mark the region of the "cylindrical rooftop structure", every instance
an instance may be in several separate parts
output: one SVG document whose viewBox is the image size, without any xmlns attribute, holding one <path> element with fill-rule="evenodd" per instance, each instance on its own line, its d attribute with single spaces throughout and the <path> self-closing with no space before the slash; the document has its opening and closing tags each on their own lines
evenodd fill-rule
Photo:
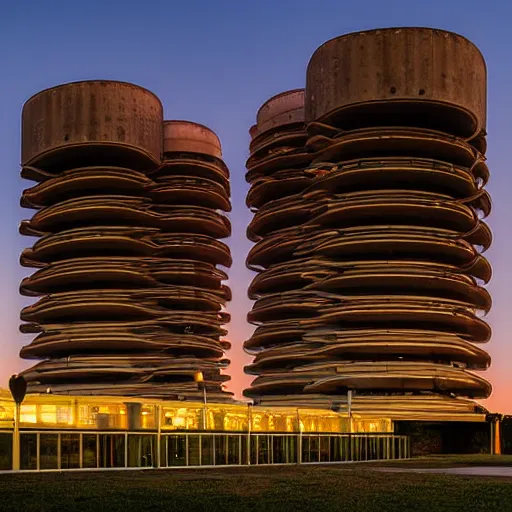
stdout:
<svg viewBox="0 0 512 512">
<path fill-rule="evenodd" d="M 47 89 L 32 96 L 24 105 L 22 115 L 22 164 L 28 166 L 44 167 L 66 166 L 61 161 L 70 159 L 79 154 L 82 159 L 96 159 L 104 162 L 106 154 L 118 160 L 123 152 L 143 170 L 152 167 L 160 161 L 162 150 L 162 129 L 163 107 L 157 96 L 142 87 L 130 83 L 101 80 L 93 80 L 65 84 Z"/>
<path fill-rule="evenodd" d="M 312 56 L 307 69 L 306 121 L 331 121 L 336 119 L 341 129 L 352 129 L 379 124 L 421 126 L 442 130 L 470 140 L 486 130 L 486 67 L 484 59 L 478 48 L 466 38 L 455 33 L 429 28 L 410 28 L 406 27 L 370 30 L 343 35 L 330 40 L 319 47 Z"/>
<path fill-rule="evenodd" d="M 164 122 L 164 130 L 163 149 L 164 153 L 182 152 L 183 153 L 187 152 L 208 155 L 217 158 L 222 158 L 222 154 L 220 140 L 214 132 L 205 126 L 194 122 L 179 120 L 170 120 Z"/>
<path fill-rule="evenodd" d="M 257 113 L 256 120 L 259 133 L 284 125 L 299 123 L 304 123 L 304 89 L 294 89 L 276 95 L 267 100 L 260 108 Z"/>
</svg>

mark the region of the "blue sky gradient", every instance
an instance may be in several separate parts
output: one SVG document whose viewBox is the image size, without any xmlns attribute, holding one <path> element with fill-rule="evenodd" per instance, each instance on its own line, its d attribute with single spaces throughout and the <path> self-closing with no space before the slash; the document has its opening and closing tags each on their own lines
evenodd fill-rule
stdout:
<svg viewBox="0 0 512 512">
<path fill-rule="evenodd" d="M 428 2 L 368 0 L 364 2 L 318 0 L 314 2 L 294 1 L 195 0 L 158 2 L 125 0 L 77 2 L 22 0 L 3 2 L 0 13 L 0 151 L 2 166 L 2 187 L 0 191 L 0 263 L 2 283 L 0 290 L 0 386 L 6 387 L 8 376 L 29 364 L 18 359 L 19 348 L 30 340 L 18 333 L 19 311 L 27 301 L 18 295 L 19 282 L 29 272 L 18 265 L 19 252 L 32 240 L 17 233 L 18 223 L 31 213 L 18 207 L 20 194 L 31 183 L 19 179 L 20 141 L 20 116 L 23 102 L 39 90 L 65 82 L 87 79 L 110 79 L 133 82 L 152 90 L 162 99 L 167 119 L 187 119 L 207 125 L 217 133 L 222 141 L 224 155 L 232 175 L 233 235 L 230 241 L 235 262 L 229 276 L 235 298 L 229 308 L 233 318 L 230 328 L 232 389 L 237 393 L 250 382 L 250 377 L 243 375 L 242 366 L 250 360 L 242 351 L 242 342 L 252 333 L 244 318 L 251 305 L 245 293 L 252 274 L 245 267 L 245 257 L 251 245 L 245 238 L 245 230 L 250 218 L 245 202 L 244 164 L 248 154 L 249 128 L 254 121 L 257 109 L 268 97 L 285 90 L 304 86 L 307 62 L 315 49 L 326 40 L 348 32 L 388 26 L 428 26 L 457 32 L 469 38 L 482 50 L 488 66 L 488 161 L 492 176 L 488 187 L 495 207 L 489 221 L 496 240 L 487 254 L 494 268 L 494 278 L 489 288 L 495 302 L 488 318 L 495 332 L 488 348 L 494 361 L 487 375 L 496 389 L 487 404 L 491 409 L 512 413 L 512 345 L 510 341 L 512 293 L 512 229 L 511 172 L 508 168 L 508 148 L 510 136 L 512 67 L 510 63 L 512 3 L 497 2 L 485 4 L 472 0 L 432 0 Z"/>
</svg>

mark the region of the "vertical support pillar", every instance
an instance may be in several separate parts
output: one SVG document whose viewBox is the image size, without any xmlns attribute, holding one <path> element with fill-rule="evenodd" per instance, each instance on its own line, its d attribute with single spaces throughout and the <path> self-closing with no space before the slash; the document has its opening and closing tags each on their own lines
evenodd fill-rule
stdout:
<svg viewBox="0 0 512 512">
<path fill-rule="evenodd" d="M 297 410 L 297 424 L 298 432 L 297 455 L 297 462 L 298 464 L 302 464 L 302 452 L 303 440 L 302 429 L 300 419 L 300 413 L 298 407 Z"/>
<path fill-rule="evenodd" d="M 20 420 L 20 404 L 15 401 L 14 422 L 13 438 L 12 449 L 12 465 L 14 471 L 20 471 L 20 432 L 19 428 Z"/>
<path fill-rule="evenodd" d="M 204 402 L 203 419 L 203 430 L 207 431 L 207 403 L 206 386 L 203 381 L 203 398 Z"/>
<path fill-rule="evenodd" d="M 495 454 L 497 455 L 501 455 L 501 418 L 502 417 L 498 418 L 495 424 Z"/>
<path fill-rule="evenodd" d="M 41 452 L 40 433 L 39 431 L 36 435 L 36 467 L 37 471 L 40 471 L 40 463 L 41 459 L 40 454 Z"/>
<path fill-rule="evenodd" d="M 501 454 L 501 435 L 500 428 L 501 424 L 502 416 L 501 414 L 487 414 L 486 420 L 489 424 L 490 440 L 490 447 L 489 447 L 491 455 L 497 454 Z"/>
<path fill-rule="evenodd" d="M 83 434 L 84 433 L 80 432 L 79 437 L 79 467 L 82 468 L 83 468 Z"/>
<path fill-rule="evenodd" d="M 62 440 L 61 433 L 58 433 L 57 438 L 57 469 L 60 470 L 61 470 L 61 455 L 62 457 L 61 442 Z"/>
<path fill-rule="evenodd" d="M 246 446 L 247 456 L 247 465 L 251 465 L 251 441 L 252 419 L 252 404 L 248 403 L 248 421 L 247 442 Z"/>
<path fill-rule="evenodd" d="M 157 437 L 156 458 L 156 468 L 160 468 L 161 466 L 161 437 L 162 409 L 160 404 L 156 405 L 157 416 L 156 414 L 157 424 Z"/>
<path fill-rule="evenodd" d="M 97 434 L 96 437 L 96 467 L 99 468 L 100 468 L 100 434 Z"/>
<path fill-rule="evenodd" d="M 349 432 L 351 433 L 353 432 L 352 417 L 352 390 L 348 390 L 347 395 L 348 414 L 349 422 Z"/>
<path fill-rule="evenodd" d="M 73 401 L 73 425 L 76 429 L 79 425 L 79 413 L 78 400 L 75 398 Z"/>
</svg>

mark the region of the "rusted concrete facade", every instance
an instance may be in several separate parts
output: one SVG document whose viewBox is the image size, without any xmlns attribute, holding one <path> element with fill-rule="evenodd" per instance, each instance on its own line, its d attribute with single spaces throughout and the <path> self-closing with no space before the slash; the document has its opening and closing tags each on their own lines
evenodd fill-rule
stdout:
<svg viewBox="0 0 512 512">
<path fill-rule="evenodd" d="M 256 357 L 246 371 L 257 376 L 245 394 L 263 404 L 316 404 L 328 407 L 346 406 L 348 390 L 370 410 L 378 405 L 392 410 L 400 399 L 401 407 L 423 414 L 440 406 L 455 414 L 479 409 L 470 399 L 490 396 L 491 385 L 477 373 L 490 365 L 490 357 L 482 347 L 492 334 L 483 317 L 492 305 L 489 294 L 482 285 L 489 281 L 492 268 L 481 253 L 491 244 L 491 232 L 483 220 L 490 212 L 491 201 L 484 187 L 490 174 L 485 162 L 486 70 L 482 55 L 474 45 L 459 35 L 431 29 L 403 28 L 370 31 L 342 36 L 323 44 L 313 55 L 308 65 L 305 96 L 305 119 L 294 139 L 285 124 L 272 132 L 273 151 L 268 151 L 264 160 L 257 161 L 252 141 L 247 177 L 251 185 L 247 203 L 256 212 L 247 233 L 255 244 L 248 257 L 248 267 L 258 272 L 248 292 L 256 301 L 248 319 L 258 327 L 244 348 Z M 254 132 L 259 133 L 260 114 Z"/>
<path fill-rule="evenodd" d="M 310 407 L 348 411 L 374 418 L 468 420 L 486 411 L 472 400 L 489 396 L 492 387 L 478 372 L 487 368 L 491 361 L 483 346 L 492 333 L 484 318 L 492 303 L 484 286 L 491 279 L 491 267 L 482 253 L 491 245 L 491 232 L 483 220 L 492 210 L 485 186 L 490 174 L 486 164 L 486 65 L 477 47 L 459 35 L 431 29 L 403 28 L 352 33 L 327 42 L 314 53 L 308 66 L 306 87 L 276 95 L 261 106 L 252 129 L 246 179 L 251 184 L 246 203 L 255 215 L 246 232 L 253 245 L 246 265 L 257 273 L 248 291 L 255 304 L 247 319 L 258 327 L 243 347 L 255 358 L 245 370 L 256 378 L 244 394 L 263 406 Z M 224 283 L 232 259 L 225 239 L 231 235 L 229 175 L 217 136 L 206 127 L 186 121 L 164 121 L 160 101 L 150 92 L 127 83 L 95 81 L 69 84 L 41 92 L 29 100 L 23 110 L 22 177 L 38 183 L 23 192 L 22 206 L 37 210 L 20 228 L 21 233 L 39 239 L 21 254 L 21 264 L 37 270 L 22 282 L 21 293 L 39 300 L 22 311 L 22 332 L 37 334 L 33 342 L 21 350 L 22 357 L 44 360 L 24 373 L 32 392 L 129 396 L 195 400 L 204 398 L 195 376 L 202 371 L 210 402 L 232 400 L 223 387 L 229 342 L 224 340 L 230 290 Z"/>
<path fill-rule="evenodd" d="M 21 254 L 21 264 L 37 270 L 21 283 L 21 293 L 39 299 L 22 310 L 22 332 L 38 334 L 30 345 L 23 347 L 21 357 L 44 360 L 24 373 L 30 392 L 164 397 L 178 399 L 203 399 L 203 385 L 212 401 L 232 400 L 222 386 L 229 377 L 220 373 L 229 363 L 224 354 L 230 345 L 223 338 L 229 316 L 223 309 L 232 294 L 223 283 L 228 277 L 217 265 L 231 266 L 230 249 L 220 240 L 231 235 L 230 223 L 222 212 L 230 211 L 229 172 L 222 159 L 220 144 L 214 133 L 196 123 L 163 120 L 161 100 L 145 89 L 121 82 L 95 81 L 68 84 L 38 93 L 23 108 L 22 177 L 38 182 L 22 194 L 22 206 L 36 210 L 31 219 L 21 222 L 21 234 L 39 237 L 35 244 Z M 199 371 L 203 374 L 204 384 L 196 382 Z"/>
</svg>

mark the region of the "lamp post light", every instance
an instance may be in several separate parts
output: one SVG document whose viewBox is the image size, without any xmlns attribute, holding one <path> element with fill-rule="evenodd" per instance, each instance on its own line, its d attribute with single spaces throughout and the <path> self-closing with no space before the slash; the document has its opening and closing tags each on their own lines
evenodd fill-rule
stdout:
<svg viewBox="0 0 512 512">
<path fill-rule="evenodd" d="M 20 433 L 19 429 L 20 425 L 20 408 L 26 394 L 27 388 L 27 383 L 23 376 L 15 374 L 9 380 L 9 387 L 15 403 L 14 425 L 13 442 L 13 470 L 17 472 L 20 468 Z"/>
</svg>

